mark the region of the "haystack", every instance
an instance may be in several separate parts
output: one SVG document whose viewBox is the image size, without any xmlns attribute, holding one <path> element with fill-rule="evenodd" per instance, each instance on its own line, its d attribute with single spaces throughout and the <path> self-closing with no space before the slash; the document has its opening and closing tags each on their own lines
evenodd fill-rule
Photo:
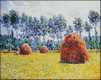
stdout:
<svg viewBox="0 0 101 80">
<path fill-rule="evenodd" d="M 39 48 L 40 53 L 47 53 L 49 49 L 48 50 L 47 46 L 43 46 Z"/>
<path fill-rule="evenodd" d="M 86 48 L 86 46 L 84 40 L 81 39 L 80 36 L 77 35 L 77 34 L 71 33 L 73 34 L 70 34 L 66 36 L 65 37 L 60 49 L 61 55 L 61 62 L 72 63 L 86 63 L 84 62 L 88 61 L 89 57 L 89 54 Z"/>
<path fill-rule="evenodd" d="M 21 45 L 18 50 L 19 54 L 26 55 L 32 54 L 32 50 L 30 46 L 26 43 L 25 43 Z"/>
</svg>

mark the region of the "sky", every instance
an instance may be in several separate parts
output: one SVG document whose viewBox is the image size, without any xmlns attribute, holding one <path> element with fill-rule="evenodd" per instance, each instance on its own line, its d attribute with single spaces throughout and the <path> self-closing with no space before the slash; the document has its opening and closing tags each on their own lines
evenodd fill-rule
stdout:
<svg viewBox="0 0 101 80">
<path fill-rule="evenodd" d="M 70 17 L 76 17 L 74 16 L 79 17 L 79 16 L 82 17 L 87 16 L 89 11 L 90 10 L 94 10 L 100 12 L 100 1 L 2 1 L 1 4 L 2 2 L 1 7 L 1 11 L 2 13 L 7 12 L 11 9 L 14 9 L 20 13 L 20 14 L 24 12 L 28 15 L 41 16 L 39 15 L 50 16 L 60 14 L 61 14 L 67 18 Z"/>
<path fill-rule="evenodd" d="M 62 14 L 65 18 L 69 24 L 71 24 L 75 16 L 76 17 L 81 17 L 84 21 L 87 20 L 87 17 L 90 10 L 92 10 L 96 11 L 100 13 L 100 1 L 10 1 L 4 0 L 6 1 L 1 1 L 1 14 L 4 13 L 8 13 L 8 11 L 12 9 L 16 10 L 19 14 L 20 15 L 24 12 L 26 14 L 31 16 L 35 16 L 38 17 L 42 15 L 48 17 L 50 17 L 54 15 Z"/>
</svg>

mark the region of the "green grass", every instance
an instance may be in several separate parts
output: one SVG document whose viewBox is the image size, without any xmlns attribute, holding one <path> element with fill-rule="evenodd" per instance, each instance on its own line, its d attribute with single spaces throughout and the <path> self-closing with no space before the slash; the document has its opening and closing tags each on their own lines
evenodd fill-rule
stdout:
<svg viewBox="0 0 101 80">
<path fill-rule="evenodd" d="M 32 55 L 25 56 L 21 55 L 16 55 L 12 53 L 11 54 L 9 53 L 5 54 L 7 53 L 1 53 L 1 78 L 4 79 L 49 79 L 47 78 L 52 79 L 100 79 L 100 52 L 90 52 L 90 59 L 87 63 L 83 64 L 72 64 L 64 63 L 60 63 L 60 53 L 56 52 L 51 52 L 47 54 L 41 54 L 37 52 L 37 54 L 34 54 L 34 51 Z"/>
</svg>

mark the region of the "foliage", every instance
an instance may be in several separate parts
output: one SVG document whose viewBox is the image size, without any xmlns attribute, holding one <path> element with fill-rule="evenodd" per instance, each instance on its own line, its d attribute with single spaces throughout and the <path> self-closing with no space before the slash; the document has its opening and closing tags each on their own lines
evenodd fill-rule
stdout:
<svg viewBox="0 0 101 80">
<path fill-rule="evenodd" d="M 18 15 L 16 11 L 15 10 L 11 10 L 9 11 L 10 19 L 12 25 L 18 23 Z"/>
<path fill-rule="evenodd" d="M 73 22 L 75 29 L 77 32 L 78 33 L 79 32 L 80 37 L 81 35 L 81 33 L 83 29 L 82 19 L 80 18 L 75 18 L 75 20 Z"/>
<path fill-rule="evenodd" d="M 90 23 L 95 24 L 97 24 L 100 20 L 100 16 L 98 12 L 90 10 L 92 11 L 89 12 L 89 16 L 88 16 Z"/>
<path fill-rule="evenodd" d="M 99 17 L 100 17 L 99 13 L 95 11 L 90 11 L 88 16 L 89 22 L 87 21 L 86 20 L 84 24 L 83 20 L 80 17 L 76 18 L 74 18 L 73 25 L 68 25 L 68 24 L 64 16 L 60 15 L 55 15 L 51 17 L 47 18 L 49 17 L 43 16 L 39 16 L 39 18 L 34 16 L 35 17 L 29 16 L 24 13 L 20 16 L 19 16 L 18 12 L 15 11 L 15 10 L 11 10 L 10 9 L 9 14 L 3 14 L 3 16 L 0 16 L 0 36 L 2 35 L 3 36 L 1 33 L 2 31 L 2 27 L 8 28 L 7 29 L 7 35 L 12 37 L 9 38 L 12 39 L 13 43 L 12 46 L 13 44 L 15 48 L 19 47 L 19 45 L 26 42 L 27 43 L 31 46 L 33 46 L 31 42 L 32 41 L 28 39 L 32 36 L 35 38 L 38 36 L 39 37 L 38 40 L 40 41 L 36 41 L 37 44 L 36 47 L 39 47 L 44 44 L 44 45 L 48 46 L 49 49 L 53 49 L 53 48 L 55 44 L 55 49 L 57 49 L 62 41 L 64 36 L 69 34 L 70 33 L 74 32 L 78 33 L 82 38 L 82 32 L 84 31 L 88 32 L 88 36 L 87 37 L 89 41 L 87 42 L 91 41 L 92 37 L 90 32 L 92 31 L 93 26 L 98 23 L 100 19 Z M 94 26 L 95 33 L 95 37 L 96 41 L 95 48 L 100 48 L 98 47 L 97 46 L 97 45 L 100 46 L 98 41 L 97 39 L 98 37 L 98 33 L 96 29 L 96 27 L 95 28 Z M 90 43 L 89 46 L 93 47 L 93 41 L 91 45 Z M 43 37 L 43 41 L 40 40 L 40 36 L 41 37 Z M 48 41 L 51 41 L 52 39 L 52 44 L 48 43 Z M 21 37 L 19 38 L 21 39 L 17 39 L 17 36 Z M 50 37 L 46 40 L 46 36 Z M 14 37 L 15 41 L 13 41 L 13 39 Z M 5 41 L 4 43 L 6 43 Z"/>
<path fill-rule="evenodd" d="M 95 31 L 95 40 L 96 38 L 95 49 L 97 46 L 96 45 L 99 43 L 97 41 L 99 40 L 97 39 L 98 33 L 96 29 L 97 24 L 100 20 L 100 16 L 98 12 L 94 11 L 91 10 L 89 13 L 88 17 L 89 21 L 93 26 Z"/>
<path fill-rule="evenodd" d="M 3 20 L 5 24 L 8 23 L 9 23 L 9 15 L 8 14 L 4 14 L 3 16 Z"/>
<path fill-rule="evenodd" d="M 31 47 L 31 44 L 29 40 L 27 39 L 23 39 L 19 40 L 15 38 L 11 38 L 10 36 L 5 36 L 7 35 L 3 36 L 5 35 L 1 36 L 0 37 L 0 50 L 6 49 L 11 50 L 16 50 L 21 44 L 26 43 L 28 43 Z"/>
<path fill-rule="evenodd" d="M 14 42 L 15 38 L 12 38 L 12 39 L 8 36 L 0 36 L 0 50 L 5 49 L 11 50 L 15 49 L 15 47 Z"/>
</svg>

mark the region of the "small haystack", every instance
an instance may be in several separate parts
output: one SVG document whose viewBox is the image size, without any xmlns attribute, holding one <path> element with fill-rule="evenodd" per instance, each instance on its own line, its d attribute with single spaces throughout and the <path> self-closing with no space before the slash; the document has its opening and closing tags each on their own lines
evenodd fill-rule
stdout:
<svg viewBox="0 0 101 80">
<path fill-rule="evenodd" d="M 40 53 L 47 53 L 49 49 L 48 50 L 47 46 L 43 46 L 39 48 Z"/>
<path fill-rule="evenodd" d="M 27 55 L 32 54 L 32 50 L 30 46 L 26 43 L 25 43 L 21 45 L 18 50 L 18 53 L 22 55 Z"/>
</svg>

